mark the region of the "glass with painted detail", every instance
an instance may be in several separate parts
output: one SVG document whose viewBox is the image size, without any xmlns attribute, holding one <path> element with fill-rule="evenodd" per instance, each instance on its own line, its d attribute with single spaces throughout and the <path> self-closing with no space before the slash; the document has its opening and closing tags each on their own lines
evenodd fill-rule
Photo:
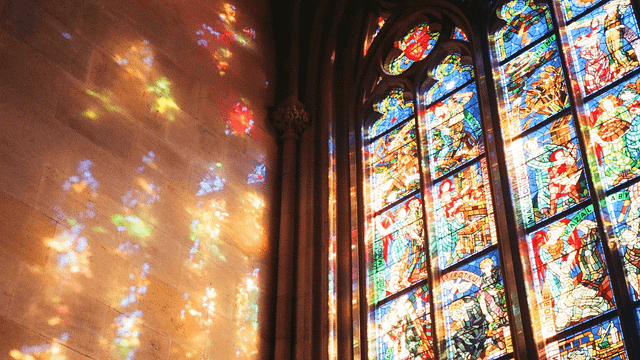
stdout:
<svg viewBox="0 0 640 360">
<path fill-rule="evenodd" d="M 609 84 L 638 67 L 638 52 L 640 48 L 639 29 L 634 13 L 629 0 L 613 0 L 599 7 L 595 7 L 591 12 L 566 26 L 571 50 L 571 68 L 578 80 L 579 87 L 584 97 Z"/>
<path fill-rule="evenodd" d="M 415 195 L 375 217 L 375 234 L 373 246 L 373 260 L 370 275 L 373 286 L 370 301 L 376 302 L 422 280 L 427 277 L 426 257 L 424 246 L 424 230 L 423 223 L 422 202 L 419 195 Z"/>
<path fill-rule="evenodd" d="M 551 36 L 514 59 L 499 67 L 499 78 L 500 90 L 504 103 L 502 132 L 506 138 L 516 135 L 533 127 L 551 116 L 556 114 L 568 105 L 568 98 L 555 36 Z"/>
<path fill-rule="evenodd" d="M 377 359 L 393 360 L 426 359 L 434 359 L 432 326 L 430 316 L 429 292 L 427 286 L 422 286 L 376 308 L 370 316 L 377 325 L 374 336 L 370 341 L 377 347 Z"/>
<path fill-rule="evenodd" d="M 445 99 L 430 106 L 425 110 L 420 112 L 420 125 L 426 129 L 427 135 L 426 140 L 429 156 L 430 171 L 433 178 L 438 178 L 473 159 L 484 151 L 482 130 L 480 119 L 479 108 L 475 83 L 473 83 Z"/>
<path fill-rule="evenodd" d="M 514 140 L 509 147 L 510 157 L 510 170 L 513 174 L 512 185 L 512 196 L 523 226 L 529 228 L 541 221 L 580 203 L 588 197 L 588 193 L 582 158 L 571 116 L 567 115 L 552 121 L 534 131 Z"/>
<path fill-rule="evenodd" d="M 570 335 L 558 341 L 547 345 L 545 350 L 549 359 L 554 358 L 563 360 L 584 359 L 615 360 L 624 360 L 628 359 L 618 318 L 603 322 L 579 332 Z"/>
<path fill-rule="evenodd" d="M 404 99 L 403 91 L 400 89 L 394 89 L 388 92 L 387 96 L 377 103 L 373 105 L 373 110 L 381 115 L 370 127 L 368 135 L 370 139 L 377 136 L 387 131 L 413 115 L 413 103 Z"/>
<path fill-rule="evenodd" d="M 439 267 L 443 269 L 497 242 L 487 167 L 485 158 L 433 185 L 434 207 L 435 217 L 434 221 L 436 238 L 431 240 L 437 242 L 439 261 Z"/>
<path fill-rule="evenodd" d="M 506 300 L 499 259 L 497 251 L 493 250 L 487 254 L 456 268 L 442 276 L 442 294 L 445 318 L 446 340 L 446 352 L 449 359 L 496 359 L 512 351 L 512 344 L 510 330 L 508 321 Z"/>
<path fill-rule="evenodd" d="M 465 61 L 461 55 L 457 53 L 453 53 L 448 55 L 431 71 L 427 82 L 431 83 L 436 82 L 428 85 L 429 90 L 420 94 L 422 104 L 430 104 L 446 95 L 460 86 L 474 79 L 474 73 L 473 66 L 469 64 L 468 60 Z"/>
<path fill-rule="evenodd" d="M 439 37 L 440 31 L 433 29 L 440 26 L 434 26 L 426 22 L 422 22 L 409 31 L 403 38 L 394 44 L 395 49 L 389 56 L 390 58 L 384 67 L 384 71 L 390 75 L 399 75 L 409 69 L 413 63 L 425 59 L 434 47 Z"/>
<path fill-rule="evenodd" d="M 533 0 L 513 0 L 498 8 L 497 15 L 499 22 L 504 25 L 493 34 L 490 38 L 495 45 L 498 55 L 498 60 L 502 61 L 541 37 L 552 29 L 552 23 L 548 7 Z"/>
</svg>

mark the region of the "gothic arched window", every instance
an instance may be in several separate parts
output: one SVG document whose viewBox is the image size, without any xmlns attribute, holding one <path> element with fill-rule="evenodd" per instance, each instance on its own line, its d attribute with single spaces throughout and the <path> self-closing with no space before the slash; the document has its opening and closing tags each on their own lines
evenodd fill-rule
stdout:
<svg viewBox="0 0 640 360">
<path fill-rule="evenodd" d="M 631 0 L 506 0 L 457 2 L 458 8 L 440 1 L 403 4 L 372 14 L 370 32 L 365 40 L 356 143 L 360 183 L 358 200 L 363 222 L 359 251 L 366 267 L 355 281 L 367 290 L 356 293 L 368 323 L 360 328 L 368 359 L 512 359 L 628 359 L 638 355 L 640 304 L 640 41 L 635 2 Z"/>
</svg>

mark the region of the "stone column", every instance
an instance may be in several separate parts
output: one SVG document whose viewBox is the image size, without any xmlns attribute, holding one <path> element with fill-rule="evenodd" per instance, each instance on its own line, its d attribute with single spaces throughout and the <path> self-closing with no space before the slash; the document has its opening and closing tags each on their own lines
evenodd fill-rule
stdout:
<svg viewBox="0 0 640 360">
<path fill-rule="evenodd" d="M 295 280 L 294 258 L 296 257 L 294 244 L 295 238 L 295 223 L 297 207 L 297 172 L 298 144 L 301 134 L 309 126 L 310 121 L 303 104 L 293 96 L 282 103 L 273 114 L 273 125 L 281 134 L 282 144 L 281 203 L 278 250 L 275 343 L 275 359 L 282 360 L 292 359 L 293 317 L 294 286 Z"/>
</svg>

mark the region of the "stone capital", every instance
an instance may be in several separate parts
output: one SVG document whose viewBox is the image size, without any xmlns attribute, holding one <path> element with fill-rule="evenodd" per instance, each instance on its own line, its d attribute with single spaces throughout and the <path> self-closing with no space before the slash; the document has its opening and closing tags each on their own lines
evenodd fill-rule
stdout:
<svg viewBox="0 0 640 360">
<path fill-rule="evenodd" d="M 295 136 L 296 137 L 301 135 L 310 124 L 309 116 L 305 109 L 303 104 L 295 97 L 292 96 L 279 105 L 272 115 L 272 123 L 275 128 L 280 131 L 283 137 Z"/>
</svg>

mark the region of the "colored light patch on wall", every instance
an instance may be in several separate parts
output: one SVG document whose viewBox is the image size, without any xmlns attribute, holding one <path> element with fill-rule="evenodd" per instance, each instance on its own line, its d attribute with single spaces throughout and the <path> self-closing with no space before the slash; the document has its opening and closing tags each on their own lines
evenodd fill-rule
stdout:
<svg viewBox="0 0 640 360">
<path fill-rule="evenodd" d="M 236 337 L 236 350 L 235 357 L 242 359 L 250 359 L 258 354 L 258 334 L 259 326 L 258 317 L 259 307 L 258 303 L 259 299 L 259 292 L 258 283 L 260 270 L 257 267 L 253 272 L 249 273 L 241 282 L 237 288 L 235 318 L 237 328 Z"/>
<path fill-rule="evenodd" d="M 624 346 L 619 319 L 615 318 L 601 323 L 587 329 L 587 330 L 572 334 L 557 342 L 552 343 L 546 346 L 547 358 L 555 358 L 563 360 L 584 359 L 615 360 L 624 360 L 628 359 Z"/>
<path fill-rule="evenodd" d="M 568 25 L 568 37 L 571 48 L 571 58 L 572 70 L 576 75 L 582 94 L 586 96 L 598 90 L 638 67 L 638 56 L 640 49 L 639 28 L 632 7 L 628 0 L 615 0 L 595 9 L 586 16 Z"/>
<path fill-rule="evenodd" d="M 403 90 L 399 89 L 394 89 L 389 92 L 387 96 L 379 102 L 373 105 L 373 110 L 382 115 L 379 119 L 375 120 L 373 124 L 370 126 L 368 136 L 371 138 L 375 137 L 385 132 L 412 116 L 414 112 L 413 107 L 413 102 L 404 100 Z"/>
<path fill-rule="evenodd" d="M 430 105 L 437 100 L 474 78 L 474 73 L 473 66 L 469 64 L 464 64 L 460 55 L 461 54 L 453 53 L 448 55 L 438 64 L 434 70 L 430 72 L 429 77 L 437 81 L 431 87 L 420 95 L 421 103 L 426 105 Z"/>
<path fill-rule="evenodd" d="M 479 155 L 484 151 L 484 146 L 475 82 L 466 87 L 448 98 L 431 106 L 425 110 L 419 116 L 421 127 L 425 127 L 427 132 L 425 151 L 429 156 L 429 163 L 432 178 L 437 178 L 465 164 Z"/>
<path fill-rule="evenodd" d="M 170 120 L 174 120 L 177 113 L 180 109 L 173 98 L 171 90 L 171 82 L 165 77 L 161 77 L 156 80 L 154 84 L 146 86 L 148 91 L 153 94 L 154 99 L 151 108 L 158 113 L 164 115 Z"/>
<path fill-rule="evenodd" d="M 611 240 L 615 240 L 617 244 L 619 254 L 622 259 L 629 292 L 631 297 L 635 301 L 640 300 L 640 185 L 635 184 L 630 187 L 610 195 L 606 197 L 603 206 L 603 214 L 607 221 L 605 222 L 609 228 L 607 232 Z"/>
<path fill-rule="evenodd" d="M 502 61 L 541 37 L 553 28 L 552 21 L 547 6 L 543 4 L 537 4 L 532 0 L 511 0 L 497 10 L 497 17 L 506 22 L 505 26 L 501 28 L 492 36 L 498 56 L 498 60 Z"/>
<path fill-rule="evenodd" d="M 374 217 L 375 237 L 373 244 L 373 259 L 370 271 L 373 293 L 369 300 L 374 303 L 427 277 L 426 258 L 424 250 L 424 230 L 422 216 L 422 202 L 419 194 Z"/>
<path fill-rule="evenodd" d="M 379 307 L 370 315 L 371 321 L 377 325 L 371 340 L 377 350 L 377 360 L 424 359 L 433 359 L 433 336 L 430 315 L 429 295 L 427 286 L 424 285 Z"/>
<path fill-rule="evenodd" d="M 436 31 L 431 31 L 430 26 L 426 21 L 419 24 L 411 30 L 400 40 L 393 45 L 403 53 L 392 59 L 389 63 L 384 66 L 384 71 L 388 74 L 393 75 L 397 75 L 401 74 L 409 68 L 414 62 L 422 60 L 427 57 L 435 45 L 439 37 L 440 33 Z"/>
<path fill-rule="evenodd" d="M 564 77 L 554 35 L 553 35 L 523 54 L 499 67 L 499 82 L 504 102 L 502 128 L 503 134 L 507 137 L 514 136 L 532 127 L 557 113 L 568 105 L 568 100 Z"/>
<path fill-rule="evenodd" d="M 583 163 L 574 127 L 570 116 L 565 116 L 554 121 L 523 137 L 513 141 L 509 146 L 511 182 L 513 188 L 512 196 L 516 204 L 516 210 L 524 227 L 528 228 L 545 219 L 569 208 L 583 201 L 588 198 L 588 191 L 583 167 Z"/>
<path fill-rule="evenodd" d="M 591 139 L 594 149 L 601 181 L 605 189 L 613 187 L 637 176 L 640 172 L 640 116 L 640 78 L 635 78 L 614 88 L 605 94 L 598 96 L 586 104 L 586 111 Z"/>
<path fill-rule="evenodd" d="M 446 352 L 449 359 L 495 359 L 512 351 L 512 345 L 504 286 L 500 266 L 498 251 L 495 250 L 442 276 L 442 301 L 444 308 L 444 316 L 446 335 Z"/>
<path fill-rule="evenodd" d="M 372 199 L 369 204 L 374 211 L 388 205 L 415 190 L 418 189 L 420 181 L 419 166 L 419 161 L 417 155 L 417 143 L 412 141 L 393 152 L 389 153 L 383 158 L 376 162 L 371 162 L 369 167 L 370 171 L 369 180 L 369 189 Z"/>
<path fill-rule="evenodd" d="M 601 244 L 599 240 L 593 204 L 554 223 L 526 236 L 534 281 L 534 285 L 543 334 L 545 338 L 553 336 L 559 332 L 593 317 L 600 315 L 614 307 L 613 298 Z"/>
<path fill-rule="evenodd" d="M 439 267 L 443 269 L 497 242 L 489 181 L 486 162 L 484 158 L 457 173 L 433 185 L 435 216 L 434 223 L 438 249 Z"/>
<path fill-rule="evenodd" d="M 253 116 L 253 112 L 249 109 L 245 101 L 243 100 L 234 105 L 233 109 L 229 112 L 228 117 L 226 121 L 226 128 L 225 132 L 227 135 L 242 134 L 249 134 L 251 129 L 254 124 Z"/>
</svg>

